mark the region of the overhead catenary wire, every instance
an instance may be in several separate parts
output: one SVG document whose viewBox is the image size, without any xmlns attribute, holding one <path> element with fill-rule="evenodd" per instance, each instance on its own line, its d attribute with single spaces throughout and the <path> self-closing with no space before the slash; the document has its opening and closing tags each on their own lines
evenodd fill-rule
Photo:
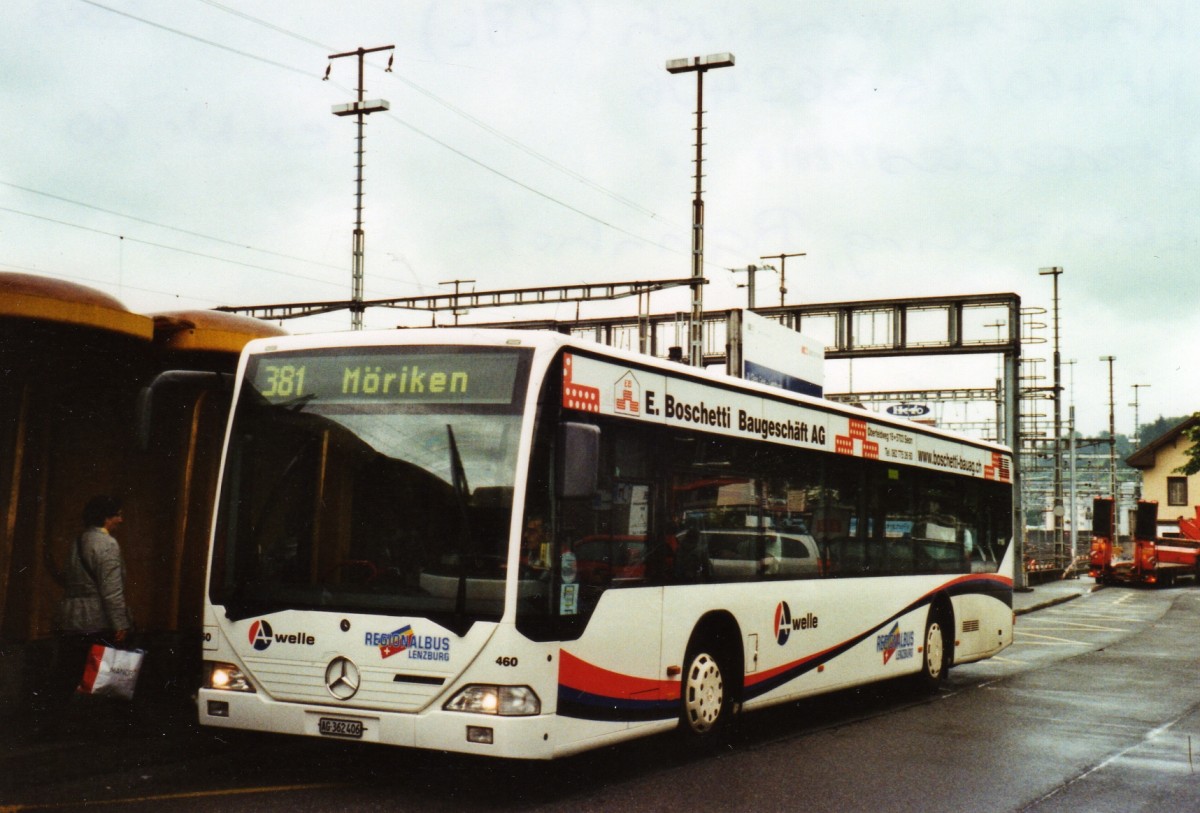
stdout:
<svg viewBox="0 0 1200 813">
<path fill-rule="evenodd" d="M 343 287 L 341 282 L 284 271 L 278 269 L 219 256 L 158 242 L 142 239 L 125 234 L 92 227 L 8 207 L 0 206 L 0 211 L 40 220 L 130 242 L 201 258 L 292 277 L 335 287 Z"/>
<path fill-rule="evenodd" d="M 91 204 L 7 181 L 0 180 L 0 185 L 31 194 L 40 196 L 140 223 L 223 244 L 269 255 L 284 259 L 311 264 L 341 271 L 344 265 L 330 263 L 262 248 L 167 224 Z"/>
<path fill-rule="evenodd" d="M 209 303 L 208 307 L 219 305 L 219 301 L 199 296 L 185 295 L 177 291 L 169 291 L 141 286 L 125 284 L 123 288 L 150 294 L 171 296 L 177 299 L 185 299 L 193 303 Z M 54 276 L 58 279 L 64 279 L 91 285 L 109 285 L 112 281 L 78 274 L 73 274 L 55 270 Z M 0 270 L 12 272 L 22 272 L 35 275 L 45 274 L 44 269 L 37 268 L 0 261 Z"/>
<path fill-rule="evenodd" d="M 517 179 L 425 132 L 390 112 L 389 117 L 403 126 L 510 183 L 598 224 L 650 245 L 676 254 L 685 255 L 689 253 L 686 248 L 674 248 L 644 237 L 583 210 Z M 477 118 L 393 72 L 393 76 L 410 87 L 476 124 L 485 130 L 552 167 L 615 199 L 620 201 L 661 222 L 667 222 L 651 210 L 596 183 L 509 137 Z M 320 80 L 321 73 L 302 69 L 206 38 L 197 36 L 173 27 L 154 22 L 130 13 L 113 9 L 95 0 L 80 0 L 88 5 L 107 11 L 239 56 Z M 269 22 L 209 0 L 201 0 L 207 5 L 326 51 L 333 47 Z M 713 263 L 714 268 L 724 270 L 724 266 Z"/>
<path fill-rule="evenodd" d="M 392 78 L 504 142 L 541 162 L 597 191 L 654 219 L 666 222 L 659 214 L 631 199 L 594 181 L 512 137 L 483 120 L 389 68 L 384 70 Z M 328 51 L 336 50 L 334 46 L 319 41 L 212 0 L 200 0 L 200 2 L 301 42 Z M 368 65 L 378 69 L 368 61 Z"/>
<path fill-rule="evenodd" d="M 338 288 L 344 283 L 187 248 L 164 241 L 132 236 L 122 230 L 106 230 L 80 224 L 63 217 L 51 217 L 22 209 L 0 207 L 0 211 L 82 230 L 127 242 Z M 391 119 L 401 126 L 503 180 L 594 223 L 661 250 L 682 255 L 687 251 L 646 237 L 543 191 L 508 174 L 392 114 Z M 396 76 L 397 80 L 515 148 L 524 152 L 550 167 L 660 223 L 666 223 L 657 213 L 597 183 L 510 137 L 485 122 L 402 76 Z M 285 260 L 341 270 L 342 266 L 240 243 L 190 229 L 173 226 L 27 186 L 0 181 L 11 188 L 151 226 L 245 250 L 257 252 Z M 180 28 L 155 22 L 92 0 L 81 0 L 87 5 L 183 38 L 251 60 L 319 80 L 319 74 L 205 37 L 198 36 Z M 201 0 L 210 6 L 327 50 L 327 46 L 278 26 L 208 0 Z M 375 279 L 423 290 L 427 288 L 417 279 L 407 281 L 374 274 Z M 178 299 L 177 291 L 161 291 L 125 285 L 128 289 L 158 293 Z"/>
<path fill-rule="evenodd" d="M 179 29 L 164 25 L 130 13 L 90 0 L 80 0 L 78 1 L 94 7 L 197 42 L 264 63 L 285 70 L 307 76 L 316 76 L 313 72 L 305 70 L 222 44 Z"/>
</svg>

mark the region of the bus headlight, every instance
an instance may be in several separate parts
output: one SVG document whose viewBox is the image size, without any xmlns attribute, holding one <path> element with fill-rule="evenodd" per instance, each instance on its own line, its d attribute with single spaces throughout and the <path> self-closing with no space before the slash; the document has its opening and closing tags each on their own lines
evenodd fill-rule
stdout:
<svg viewBox="0 0 1200 813">
<path fill-rule="evenodd" d="M 256 691 L 246 675 L 234 664 L 219 662 L 205 662 L 205 673 L 203 685 L 207 688 L 220 690 L 255 693 Z"/>
<path fill-rule="evenodd" d="M 540 700 L 531 687 L 525 686 L 506 686 L 479 684 L 470 684 L 459 691 L 443 706 L 445 710 L 505 716 L 532 716 L 540 713 Z"/>
</svg>

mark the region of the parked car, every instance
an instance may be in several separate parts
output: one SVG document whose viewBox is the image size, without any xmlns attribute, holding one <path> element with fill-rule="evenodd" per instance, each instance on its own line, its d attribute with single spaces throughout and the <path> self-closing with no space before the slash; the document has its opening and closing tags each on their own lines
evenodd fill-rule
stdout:
<svg viewBox="0 0 1200 813">
<path fill-rule="evenodd" d="M 739 530 L 706 530 L 699 534 L 707 556 L 709 571 L 715 580 L 724 581 L 750 580 L 762 577 L 775 578 L 814 578 L 823 574 L 824 568 L 818 545 L 812 536 L 805 534 L 789 534 L 766 530 L 760 533 L 752 529 Z"/>
</svg>

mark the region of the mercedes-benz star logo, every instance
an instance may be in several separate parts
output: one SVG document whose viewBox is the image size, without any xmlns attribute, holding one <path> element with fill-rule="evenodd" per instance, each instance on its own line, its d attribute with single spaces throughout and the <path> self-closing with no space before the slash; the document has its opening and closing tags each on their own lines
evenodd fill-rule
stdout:
<svg viewBox="0 0 1200 813">
<path fill-rule="evenodd" d="M 348 658 L 339 656 L 331 661 L 325 670 L 325 681 L 328 691 L 336 698 L 340 700 L 347 700 L 353 697 L 358 691 L 361 679 L 358 667 Z"/>
</svg>

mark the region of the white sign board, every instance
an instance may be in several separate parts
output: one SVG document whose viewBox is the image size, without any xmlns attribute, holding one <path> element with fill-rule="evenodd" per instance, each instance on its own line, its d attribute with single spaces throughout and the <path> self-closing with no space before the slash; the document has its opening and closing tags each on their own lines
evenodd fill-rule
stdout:
<svg viewBox="0 0 1200 813">
<path fill-rule="evenodd" d="M 800 334 L 774 321 L 748 311 L 742 310 L 742 334 L 743 378 L 787 390 L 819 397 L 823 394 L 824 370 L 824 346 L 820 341 Z"/>
</svg>

